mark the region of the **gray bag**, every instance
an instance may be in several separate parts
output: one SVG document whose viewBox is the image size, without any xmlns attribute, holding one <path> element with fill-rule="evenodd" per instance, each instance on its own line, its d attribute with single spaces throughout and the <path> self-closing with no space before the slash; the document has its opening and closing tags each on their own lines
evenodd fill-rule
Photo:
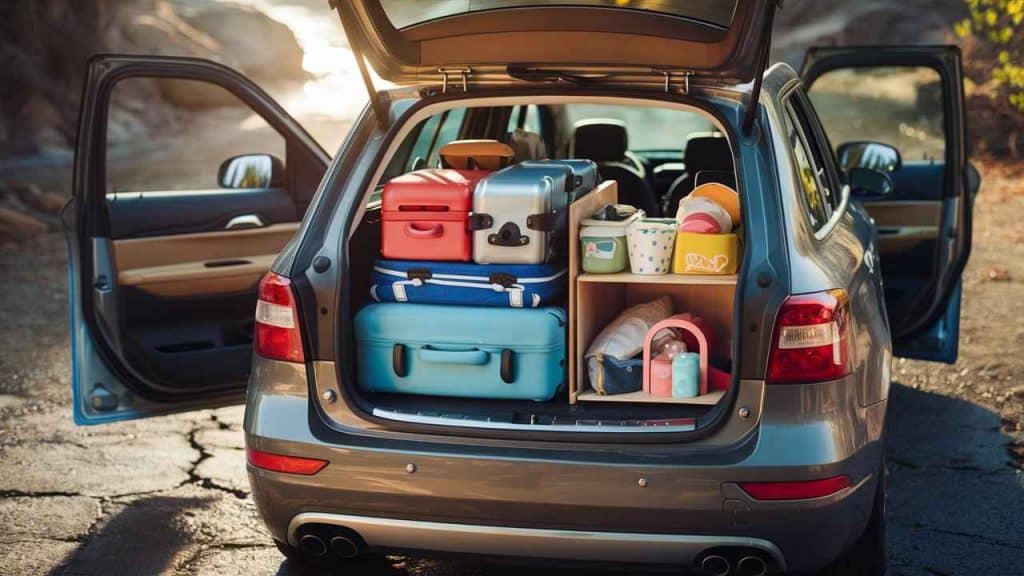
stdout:
<svg viewBox="0 0 1024 576">
<path fill-rule="evenodd" d="M 473 231 L 473 259 L 476 263 L 537 264 L 546 262 L 552 250 L 554 232 L 560 228 L 559 221 L 567 218 L 567 195 L 574 187 L 574 176 L 571 168 L 561 165 L 518 164 L 492 173 L 477 183 L 473 200 L 473 213 L 470 217 L 470 227 Z"/>
</svg>

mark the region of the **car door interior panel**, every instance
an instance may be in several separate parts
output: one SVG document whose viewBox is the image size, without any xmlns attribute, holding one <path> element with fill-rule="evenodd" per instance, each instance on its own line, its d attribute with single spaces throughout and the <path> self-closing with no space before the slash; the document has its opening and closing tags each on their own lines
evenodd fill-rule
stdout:
<svg viewBox="0 0 1024 576">
<path fill-rule="evenodd" d="M 258 216 L 262 225 L 284 222 L 295 222 L 298 218 L 295 202 L 286 190 L 279 188 L 255 188 L 251 189 L 223 189 L 168 191 L 120 192 L 107 195 L 106 211 L 110 224 L 111 238 L 116 239 L 195 233 L 213 230 L 226 230 L 239 216 L 252 215 Z"/>
<path fill-rule="evenodd" d="M 187 58 L 140 56 L 96 56 L 90 63 L 82 110 L 75 179 L 76 214 L 73 241 L 93 250 L 78 250 L 77 273 L 83 275 L 82 308 L 73 310 L 73 324 L 94 327 L 87 333 L 102 356 L 120 362 L 123 388 L 109 384 L 103 389 L 124 391 L 115 402 L 90 402 L 100 384 L 88 373 L 76 374 L 76 422 L 89 423 L 132 417 L 155 410 L 149 402 L 236 396 L 244 387 L 250 371 L 258 283 L 299 228 L 301 216 L 325 170 L 329 159 L 316 142 L 261 89 L 236 72 L 211 62 Z M 229 102 L 214 112 L 188 111 L 211 130 L 211 150 L 222 150 L 223 157 L 196 157 L 155 137 L 155 146 L 137 151 L 145 160 L 131 166 L 99 151 L 118 145 L 108 141 L 106 123 L 111 111 L 120 112 L 119 96 L 154 78 L 179 82 L 182 89 L 221 90 Z"/>
</svg>

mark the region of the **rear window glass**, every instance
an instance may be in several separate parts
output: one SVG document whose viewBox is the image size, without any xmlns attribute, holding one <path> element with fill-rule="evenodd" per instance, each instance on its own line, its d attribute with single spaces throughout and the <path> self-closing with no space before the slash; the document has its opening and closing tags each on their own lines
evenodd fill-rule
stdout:
<svg viewBox="0 0 1024 576">
<path fill-rule="evenodd" d="M 627 126 L 629 149 L 636 151 L 665 150 L 681 150 L 688 136 L 696 132 L 709 132 L 715 128 L 707 117 L 699 113 L 664 108 L 597 104 L 565 104 L 564 109 L 565 118 L 569 126 L 583 120 L 606 118 L 623 121 Z"/>
<path fill-rule="evenodd" d="M 469 13 L 511 8 L 554 6 L 563 7 L 598 7 L 659 13 L 689 18 L 724 27 L 732 22 L 737 0 L 634 0 L 625 2 L 621 0 L 577 0 L 573 1 L 545 0 L 382 0 L 381 4 L 388 18 L 394 27 L 400 29 L 432 20 Z"/>
</svg>

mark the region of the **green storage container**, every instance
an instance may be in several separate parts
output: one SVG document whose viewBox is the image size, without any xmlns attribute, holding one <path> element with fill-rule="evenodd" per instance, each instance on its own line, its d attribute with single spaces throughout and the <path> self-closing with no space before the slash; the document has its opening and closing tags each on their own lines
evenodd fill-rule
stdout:
<svg viewBox="0 0 1024 576">
<path fill-rule="evenodd" d="M 603 274 L 622 272 L 628 267 L 628 251 L 626 239 L 626 227 L 620 226 L 597 225 L 599 226 L 584 226 L 581 230 L 580 234 L 582 261 L 581 265 L 584 272 L 588 273 Z"/>
</svg>

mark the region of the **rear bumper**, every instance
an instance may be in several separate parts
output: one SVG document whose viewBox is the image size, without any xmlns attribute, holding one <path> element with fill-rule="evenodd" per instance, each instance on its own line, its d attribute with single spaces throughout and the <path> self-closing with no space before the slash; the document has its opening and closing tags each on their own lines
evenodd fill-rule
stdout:
<svg viewBox="0 0 1024 576">
<path fill-rule="evenodd" d="M 294 476 L 249 468 L 254 501 L 272 536 L 286 542 L 301 523 L 313 518 L 330 519 L 329 523 L 358 522 L 369 545 L 384 550 L 415 549 L 458 553 L 567 559 L 689 565 L 707 549 L 736 542 L 761 550 L 794 573 L 818 570 L 843 552 L 862 533 L 871 512 L 880 458 L 885 403 L 861 407 L 836 392 L 852 388 L 839 382 L 815 386 L 780 386 L 764 392 L 764 410 L 755 432 L 730 449 L 700 454 L 687 445 L 584 446 L 556 449 L 535 442 L 529 446 L 470 439 L 458 444 L 409 435 L 345 434 L 341 443 L 335 431 L 318 428 L 319 415 L 311 410 L 304 372 L 295 369 L 294 377 L 266 365 L 256 367 L 263 376 L 250 387 L 246 418 L 246 441 L 252 447 L 270 452 L 324 459 L 330 464 L 315 476 Z M 739 482 L 817 479 L 846 474 L 854 485 L 827 497 L 799 501 L 769 502 L 752 499 L 738 487 Z"/>
<path fill-rule="evenodd" d="M 288 542 L 297 547 L 296 531 L 303 525 L 312 524 L 341 526 L 358 532 L 369 548 L 434 551 L 452 553 L 473 553 L 487 556 L 540 558 L 569 561 L 645 564 L 656 558 L 662 563 L 684 566 L 692 565 L 701 554 L 710 549 L 727 547 L 759 551 L 770 564 L 786 570 L 781 551 L 769 541 L 753 538 L 721 536 L 706 536 L 558 530 L 418 521 L 337 514 L 303 513 L 293 517 L 288 530 Z"/>
<path fill-rule="evenodd" d="M 569 471 L 557 464 L 545 464 L 547 471 L 539 481 L 529 482 L 525 474 L 501 475 L 480 471 L 472 485 L 466 487 L 455 473 L 444 490 L 431 480 L 418 484 L 411 473 L 409 480 L 397 481 L 384 467 L 380 478 L 373 480 L 363 473 L 341 480 L 353 467 L 331 464 L 321 474 L 335 466 L 335 475 L 296 482 L 296 477 L 250 469 L 250 477 L 259 513 L 275 538 L 295 544 L 295 532 L 303 524 L 332 524 L 355 530 L 372 549 L 384 552 L 412 550 L 495 556 L 691 566 L 712 548 L 729 547 L 760 550 L 776 566 L 802 573 L 820 569 L 842 553 L 862 533 L 870 514 L 876 479 L 872 474 L 839 494 L 811 500 L 765 503 L 748 498 L 734 483 L 679 481 L 661 490 L 623 485 L 609 477 L 609 487 L 597 491 L 584 485 L 568 492 L 566 485 L 545 480 Z M 489 468 L 488 463 L 477 460 L 463 463 L 468 468 Z M 482 495 L 479 486 L 492 481 L 495 487 Z M 650 496 L 634 496 L 645 489 Z"/>
</svg>

